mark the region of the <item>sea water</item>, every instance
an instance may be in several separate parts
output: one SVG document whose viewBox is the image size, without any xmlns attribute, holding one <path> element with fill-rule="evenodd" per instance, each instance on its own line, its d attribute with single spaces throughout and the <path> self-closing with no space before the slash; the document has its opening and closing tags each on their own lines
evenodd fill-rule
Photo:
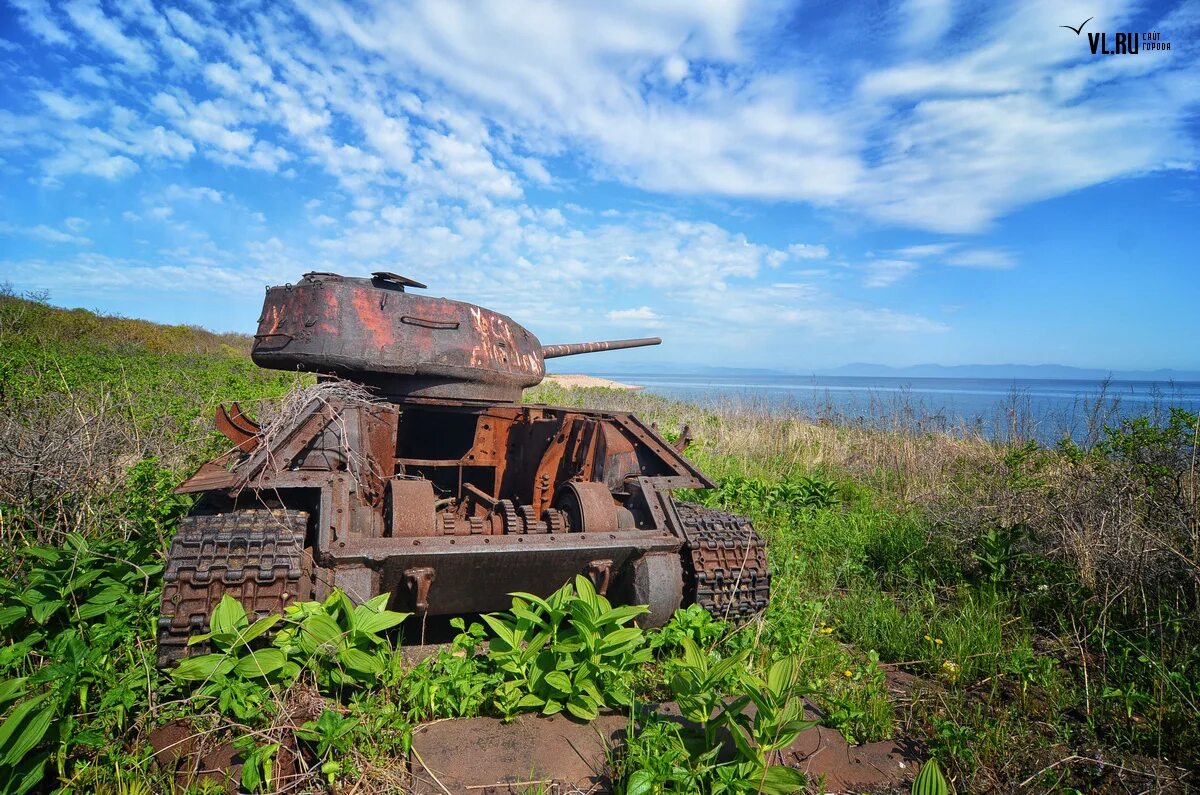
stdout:
<svg viewBox="0 0 1200 795">
<path fill-rule="evenodd" d="M 610 373 L 604 377 L 643 387 L 647 393 L 704 404 L 747 403 L 780 411 L 792 411 L 815 420 L 914 430 L 981 434 L 989 438 L 1008 441 L 1030 438 L 1049 445 L 1067 436 L 1082 444 L 1092 444 L 1103 435 L 1104 427 L 1135 416 L 1147 416 L 1159 423 L 1167 418 L 1170 406 L 1200 413 L 1200 382 L 1107 381 L 1052 379 L 1034 379 L 764 375 L 657 375 Z"/>
</svg>

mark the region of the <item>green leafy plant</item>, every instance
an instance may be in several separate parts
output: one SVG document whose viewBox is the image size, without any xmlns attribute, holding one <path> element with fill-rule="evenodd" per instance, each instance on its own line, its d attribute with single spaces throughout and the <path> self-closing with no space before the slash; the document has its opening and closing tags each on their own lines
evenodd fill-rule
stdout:
<svg viewBox="0 0 1200 795">
<path fill-rule="evenodd" d="M 492 632 L 489 660 L 501 677 L 495 696 L 495 706 L 507 720 L 523 711 L 539 711 L 547 716 L 565 710 L 580 720 L 593 720 L 606 706 L 631 704 L 631 679 L 636 667 L 653 659 L 640 627 L 625 625 L 647 610 L 644 606 L 613 607 L 605 597 L 599 595 L 589 579 L 579 576 L 545 599 L 526 593 L 514 593 L 510 612 L 482 616 Z"/>
<path fill-rule="evenodd" d="M 286 611 L 286 626 L 279 631 L 274 644 L 291 661 L 297 661 L 313 673 L 320 687 L 330 691 L 364 686 L 375 682 L 388 671 L 391 649 L 382 633 L 400 624 L 411 615 L 385 609 L 391 594 L 382 594 L 356 606 L 342 591 L 336 589 L 323 603 L 307 602 L 289 605 Z"/>
<path fill-rule="evenodd" d="M 473 623 L 468 627 L 460 617 L 451 620 L 451 624 L 460 631 L 453 640 L 449 649 L 443 649 L 423 660 L 410 670 L 394 670 L 391 677 L 402 690 L 404 700 L 410 707 L 413 718 L 419 720 L 437 717 L 465 717 L 477 715 L 501 678 L 491 670 L 487 661 L 475 652 L 486 639 L 486 631 L 482 624 Z"/>
<path fill-rule="evenodd" d="M 238 751 L 242 761 L 240 780 L 241 789 L 252 792 L 263 792 L 276 791 L 274 772 L 275 761 L 282 744 L 276 742 L 261 743 L 252 734 L 233 739 L 234 748 Z"/>
<path fill-rule="evenodd" d="M 936 760 L 931 758 L 924 763 L 913 783 L 911 790 L 911 795 L 950 795 L 950 788 Z"/>
<path fill-rule="evenodd" d="M 803 789 L 808 779 L 799 771 L 783 766 L 767 764 L 767 755 L 790 745 L 802 731 L 817 725 L 816 721 L 804 720 L 804 706 L 797 687 L 799 668 L 795 657 L 788 655 L 775 660 L 763 678 L 749 671 L 741 678 L 740 687 L 745 692 L 722 711 L 741 756 L 738 773 L 752 782 L 757 780 L 759 791 L 766 793 L 790 793 Z M 744 705 L 752 702 L 756 708 L 751 718 L 742 711 Z"/>
<path fill-rule="evenodd" d="M 716 662 L 689 638 L 682 639 L 683 654 L 672 680 L 672 690 L 683 717 L 695 725 L 695 729 L 663 724 L 660 719 L 648 718 L 640 729 L 634 728 L 622 763 L 624 793 L 650 793 L 668 789 L 720 793 L 768 793 L 781 795 L 802 790 L 807 777 L 793 769 L 768 763 L 769 753 L 789 746 L 801 731 L 817 724 L 803 719 L 803 703 L 798 686 L 799 666 L 793 656 L 783 656 L 772 663 L 764 676 L 746 670 L 749 651 L 743 650 Z M 733 758 L 722 760 L 722 730 L 733 741 Z M 732 697 L 723 686 L 732 675 L 737 695 Z M 745 710 L 752 703 L 755 708 L 752 715 Z"/>
<path fill-rule="evenodd" d="M 317 756 L 321 761 L 320 770 L 332 786 L 337 777 L 344 772 L 345 765 L 344 761 L 357 738 L 357 731 L 360 727 L 359 719 L 349 716 L 344 716 L 330 709 L 325 709 L 317 720 L 308 722 L 295 731 L 297 737 L 314 745 Z"/>
</svg>

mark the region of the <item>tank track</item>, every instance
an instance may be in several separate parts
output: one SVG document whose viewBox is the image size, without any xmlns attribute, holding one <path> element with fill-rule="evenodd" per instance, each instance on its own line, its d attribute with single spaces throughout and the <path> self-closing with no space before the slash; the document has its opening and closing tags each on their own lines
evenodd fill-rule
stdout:
<svg viewBox="0 0 1200 795">
<path fill-rule="evenodd" d="M 308 521 L 307 512 L 282 509 L 244 509 L 222 514 L 186 516 L 182 519 L 167 556 L 158 631 L 158 667 L 168 667 L 201 646 L 187 647 L 190 636 L 207 631 L 210 614 L 225 593 L 239 600 L 251 619 L 281 613 L 289 601 L 299 596 L 305 579 L 304 546 Z"/>
<path fill-rule="evenodd" d="M 771 577 L 766 559 L 765 544 L 745 517 L 688 503 L 676 503 L 676 510 L 686 537 L 688 554 L 684 556 L 685 584 L 685 599 L 697 603 L 718 620 L 735 620 L 748 617 L 765 610 L 769 602 Z"/>
</svg>

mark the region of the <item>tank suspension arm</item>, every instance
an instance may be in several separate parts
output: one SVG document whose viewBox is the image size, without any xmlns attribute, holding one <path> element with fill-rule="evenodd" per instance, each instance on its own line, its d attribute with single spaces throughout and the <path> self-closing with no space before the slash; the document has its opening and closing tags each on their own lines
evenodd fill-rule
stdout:
<svg viewBox="0 0 1200 795">
<path fill-rule="evenodd" d="M 547 345 L 541 348 L 543 358 L 547 359 L 588 353 L 648 346 L 661 344 L 661 337 L 589 342 L 569 344 Z"/>
</svg>

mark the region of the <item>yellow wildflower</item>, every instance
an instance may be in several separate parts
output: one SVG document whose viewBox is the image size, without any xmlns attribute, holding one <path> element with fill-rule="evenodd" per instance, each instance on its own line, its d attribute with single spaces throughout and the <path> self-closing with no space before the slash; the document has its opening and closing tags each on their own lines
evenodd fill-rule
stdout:
<svg viewBox="0 0 1200 795">
<path fill-rule="evenodd" d="M 933 639 L 931 635 L 927 634 L 923 636 L 926 641 L 932 641 Z"/>
<path fill-rule="evenodd" d="M 943 640 L 939 638 L 937 638 L 933 640 L 936 645 L 941 645 L 943 644 Z"/>
<path fill-rule="evenodd" d="M 853 672 L 849 669 L 845 669 L 843 673 L 845 677 L 850 678 L 853 676 Z"/>
</svg>

